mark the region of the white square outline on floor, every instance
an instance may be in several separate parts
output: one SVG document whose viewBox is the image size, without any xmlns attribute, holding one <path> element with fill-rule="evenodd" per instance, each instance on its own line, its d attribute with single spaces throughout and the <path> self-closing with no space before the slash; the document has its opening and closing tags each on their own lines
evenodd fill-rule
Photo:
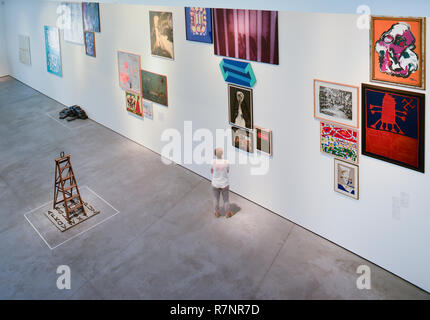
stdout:
<svg viewBox="0 0 430 320">
<path fill-rule="evenodd" d="M 43 237 L 37 229 L 31 222 L 27 217 L 27 215 L 45 206 L 50 203 L 52 202 L 50 201 L 24 214 L 25 219 L 27 220 L 36 232 L 41 238 L 51 251 L 52 250 L 53 250 L 60 246 L 77 237 L 81 235 L 99 225 L 105 222 L 120 213 L 121 212 L 116 209 L 104 199 L 95 192 L 90 188 L 88 186 L 84 186 L 80 188 L 82 189 L 87 188 L 88 190 L 94 194 L 114 210 L 116 213 L 108 217 L 94 225 L 83 231 L 66 240 L 59 244 L 53 247 L 51 247 L 44 237 Z"/>
<path fill-rule="evenodd" d="M 66 128 L 70 130 L 80 129 L 89 125 L 89 123 L 84 124 L 76 127 L 70 127 L 66 125 L 54 117 L 49 114 L 51 112 L 46 112 L 48 113 L 45 113 L 48 117 L 54 120 Z M 88 118 L 87 120 L 92 120 Z"/>
</svg>

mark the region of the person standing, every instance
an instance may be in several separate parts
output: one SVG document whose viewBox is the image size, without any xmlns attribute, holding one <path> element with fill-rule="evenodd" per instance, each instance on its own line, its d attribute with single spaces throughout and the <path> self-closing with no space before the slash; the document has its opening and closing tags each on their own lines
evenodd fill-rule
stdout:
<svg viewBox="0 0 430 320">
<path fill-rule="evenodd" d="M 223 159 L 223 148 L 216 148 L 214 151 L 215 158 L 212 163 L 211 173 L 212 175 L 212 186 L 214 209 L 214 213 L 216 217 L 220 217 L 219 207 L 220 195 L 222 194 L 223 199 L 224 203 L 224 208 L 226 213 L 226 217 L 229 218 L 233 215 L 230 210 L 229 195 L 229 164 L 227 160 Z"/>
</svg>

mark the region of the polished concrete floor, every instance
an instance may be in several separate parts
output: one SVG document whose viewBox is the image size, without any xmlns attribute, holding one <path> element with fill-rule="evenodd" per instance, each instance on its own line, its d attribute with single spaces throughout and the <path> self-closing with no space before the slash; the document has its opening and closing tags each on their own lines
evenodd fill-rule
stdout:
<svg viewBox="0 0 430 320">
<path fill-rule="evenodd" d="M 90 120 L 66 127 L 49 116 L 65 106 L 39 93 L 10 77 L 0 78 L 0 297 L 4 299 L 430 299 L 430 295 L 403 280 L 322 238 L 232 193 L 232 202 L 242 210 L 231 219 L 216 218 L 211 214 L 210 182 L 179 166 L 165 166 L 155 153 Z M 72 155 L 72 162 L 80 185 L 86 185 L 120 211 L 116 216 L 53 250 L 49 249 L 25 218 L 25 213 L 51 200 L 53 192 L 54 160 L 63 149 Z M 359 290 L 355 284 L 359 275 L 355 272 L 360 265 L 368 265 L 371 269 L 371 290 Z M 57 268 L 61 264 L 71 268 L 71 290 L 57 290 Z"/>
</svg>

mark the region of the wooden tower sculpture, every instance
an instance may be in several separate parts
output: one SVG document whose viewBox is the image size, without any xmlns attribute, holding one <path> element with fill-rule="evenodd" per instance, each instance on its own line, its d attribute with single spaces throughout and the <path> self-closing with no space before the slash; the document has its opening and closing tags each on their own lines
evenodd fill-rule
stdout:
<svg viewBox="0 0 430 320">
<path fill-rule="evenodd" d="M 54 199 L 53 208 L 56 209 L 58 204 L 62 203 L 64 204 L 64 208 L 68 222 L 70 222 L 72 217 L 81 214 L 81 213 L 86 216 L 84 205 L 80 193 L 70 160 L 70 155 L 65 155 L 62 151 L 59 158 L 55 159 L 55 176 Z"/>
</svg>

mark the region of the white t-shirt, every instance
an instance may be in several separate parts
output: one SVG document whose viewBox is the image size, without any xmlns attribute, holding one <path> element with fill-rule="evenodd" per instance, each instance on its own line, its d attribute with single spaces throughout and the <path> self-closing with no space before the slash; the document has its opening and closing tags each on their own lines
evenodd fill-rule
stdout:
<svg viewBox="0 0 430 320">
<path fill-rule="evenodd" d="M 212 179 L 212 186 L 216 188 L 224 188 L 228 186 L 229 184 L 228 174 L 229 166 L 227 160 L 223 159 L 214 159 L 212 163 L 213 174 Z"/>
</svg>

